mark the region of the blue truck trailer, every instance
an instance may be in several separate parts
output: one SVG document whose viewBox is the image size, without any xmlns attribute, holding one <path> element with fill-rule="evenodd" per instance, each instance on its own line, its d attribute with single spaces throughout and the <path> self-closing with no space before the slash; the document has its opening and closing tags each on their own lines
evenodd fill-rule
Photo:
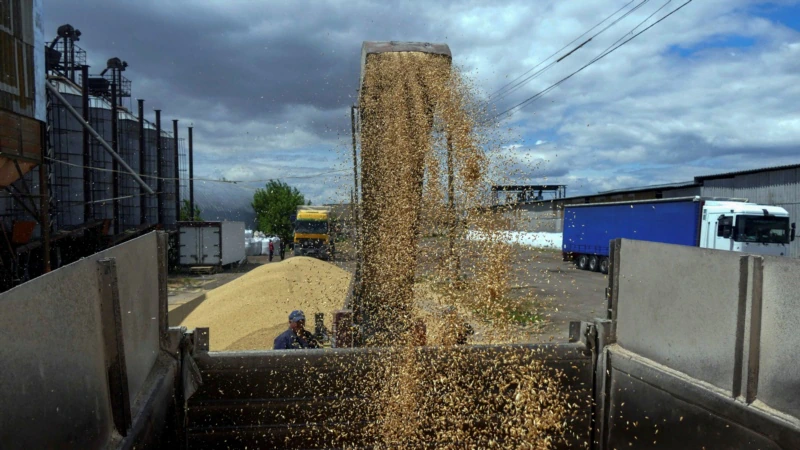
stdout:
<svg viewBox="0 0 800 450">
<path fill-rule="evenodd" d="M 788 256 L 788 246 L 795 236 L 795 223 L 790 224 L 788 212 L 780 207 L 748 203 L 744 200 L 686 197 L 671 199 L 660 199 L 624 202 L 572 205 L 564 206 L 563 223 L 563 253 L 565 260 L 573 260 L 579 269 L 608 273 L 609 242 L 614 239 L 621 238 L 777 256 Z"/>
</svg>

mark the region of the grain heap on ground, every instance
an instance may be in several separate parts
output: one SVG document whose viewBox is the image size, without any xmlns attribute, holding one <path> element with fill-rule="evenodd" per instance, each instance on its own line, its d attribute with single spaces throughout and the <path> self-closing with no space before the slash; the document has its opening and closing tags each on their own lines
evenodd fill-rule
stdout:
<svg viewBox="0 0 800 450">
<path fill-rule="evenodd" d="M 323 312 L 330 321 L 330 313 L 342 307 L 350 278 L 350 274 L 332 264 L 315 259 L 303 257 L 294 257 L 280 262 L 263 265 L 229 283 L 207 292 L 206 299 L 180 323 L 190 329 L 197 327 L 208 327 L 210 334 L 210 347 L 212 351 L 271 349 L 275 337 L 288 328 L 288 314 L 298 308 L 305 312 L 309 328 L 313 326 L 313 313 Z"/>
</svg>

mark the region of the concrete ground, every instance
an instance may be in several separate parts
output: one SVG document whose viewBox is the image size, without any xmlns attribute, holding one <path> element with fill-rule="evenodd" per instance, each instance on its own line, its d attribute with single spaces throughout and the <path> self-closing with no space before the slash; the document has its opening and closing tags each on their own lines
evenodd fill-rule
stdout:
<svg viewBox="0 0 800 450">
<path fill-rule="evenodd" d="M 518 283 L 512 290 L 520 295 L 527 290 L 529 295 L 533 290 L 536 299 L 531 308 L 545 319 L 545 324 L 534 341 L 548 341 L 567 342 L 570 321 L 588 321 L 598 317 L 606 317 L 605 289 L 608 285 L 607 275 L 586 271 L 578 270 L 572 262 L 564 262 L 560 251 L 520 248 L 514 267 Z"/>
<path fill-rule="evenodd" d="M 527 342 L 568 342 L 570 321 L 589 321 L 597 317 L 605 317 L 606 313 L 605 289 L 608 285 L 608 276 L 598 273 L 578 270 L 573 263 L 563 261 L 561 251 L 543 250 L 518 246 L 513 264 L 516 281 L 512 286 L 510 295 L 526 298 L 533 298 L 529 305 L 530 312 L 542 317 L 542 326 L 537 328 L 521 340 Z M 341 251 L 335 264 L 352 272 L 355 266 L 355 260 L 346 245 L 340 245 Z M 422 245 L 438 245 L 436 240 L 430 239 Z"/>
<path fill-rule="evenodd" d="M 586 321 L 606 315 L 605 288 L 609 285 L 606 275 L 576 269 L 573 263 L 562 261 L 561 252 L 519 247 L 514 264 L 516 283 L 512 286 L 510 295 L 534 299 L 529 306 L 531 312 L 544 319 L 541 326 L 525 341 L 542 342 L 567 342 L 570 321 Z M 269 263 L 267 256 L 250 256 L 246 264 L 214 274 L 192 274 L 187 272 L 170 275 L 168 280 L 170 310 L 193 301 L 202 301 L 201 297 L 208 291 L 231 281 L 261 265 Z M 353 272 L 356 263 L 346 245 L 341 245 L 342 251 L 334 263 L 346 270 Z M 274 257 L 274 261 L 279 261 L 280 257 Z"/>
</svg>

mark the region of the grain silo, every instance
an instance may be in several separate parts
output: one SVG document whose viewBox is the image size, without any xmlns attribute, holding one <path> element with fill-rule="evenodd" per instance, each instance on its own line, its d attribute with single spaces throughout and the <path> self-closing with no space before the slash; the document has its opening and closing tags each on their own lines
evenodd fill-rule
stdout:
<svg viewBox="0 0 800 450">
<path fill-rule="evenodd" d="M 140 186 L 132 176 L 124 173 L 119 173 L 119 211 L 120 231 L 128 231 L 137 229 L 141 224 L 141 215 Z M 118 113 L 118 151 L 120 155 L 134 171 L 141 174 L 139 151 L 139 121 L 133 114 L 123 110 Z"/>
</svg>

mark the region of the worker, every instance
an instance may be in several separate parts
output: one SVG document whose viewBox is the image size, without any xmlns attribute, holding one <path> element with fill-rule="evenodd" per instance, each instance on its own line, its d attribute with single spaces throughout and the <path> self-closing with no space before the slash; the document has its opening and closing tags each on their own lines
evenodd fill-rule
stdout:
<svg viewBox="0 0 800 450">
<path fill-rule="evenodd" d="M 443 336 L 443 340 L 442 344 L 447 345 L 466 345 L 469 337 L 474 334 L 474 330 L 470 324 L 461 318 L 456 310 L 453 306 L 449 306 L 444 309 L 443 314 L 444 324 L 446 333 Z"/>
<path fill-rule="evenodd" d="M 274 246 L 272 238 L 271 237 L 268 244 L 269 256 L 269 262 L 272 262 L 273 258 L 274 250 Z"/>
<path fill-rule="evenodd" d="M 286 245 L 284 241 L 282 239 L 281 242 L 279 245 L 279 249 L 281 261 L 284 260 L 285 254 Z"/>
<path fill-rule="evenodd" d="M 278 350 L 289 349 L 298 349 L 319 348 L 319 345 L 313 334 L 305 330 L 305 316 L 302 310 L 295 310 L 290 313 L 289 318 L 289 329 L 284 332 L 274 340 L 274 349 Z"/>
</svg>

